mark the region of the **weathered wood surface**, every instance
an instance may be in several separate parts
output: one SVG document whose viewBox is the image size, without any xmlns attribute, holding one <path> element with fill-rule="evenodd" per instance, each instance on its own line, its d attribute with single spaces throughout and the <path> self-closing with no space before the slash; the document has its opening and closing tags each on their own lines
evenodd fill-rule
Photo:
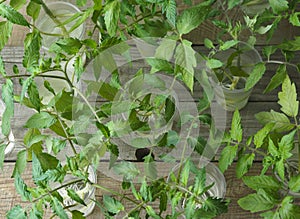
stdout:
<svg viewBox="0 0 300 219">
<path fill-rule="evenodd" d="M 228 213 L 225 214 L 217 218 L 224 219 L 232 218 L 237 219 L 254 219 L 258 218 L 258 214 L 250 214 L 249 212 L 245 211 L 238 206 L 237 201 L 239 198 L 248 194 L 252 191 L 243 185 L 242 181 L 235 178 L 235 164 L 233 164 L 228 170 L 225 175 L 227 186 L 226 193 L 226 197 L 231 200 Z M 12 172 L 14 164 L 12 163 L 5 163 L 3 169 L 0 173 L 0 219 L 4 218 L 7 211 L 11 209 L 14 205 L 19 204 L 24 207 L 30 205 L 29 203 L 21 201 L 20 196 L 16 193 L 14 185 L 14 181 L 11 177 Z M 121 182 L 114 179 L 108 177 L 104 174 L 97 170 L 98 181 L 98 185 L 99 184 L 115 191 L 123 192 L 121 186 Z M 33 186 L 31 179 L 30 163 L 29 166 L 24 173 L 22 177 L 29 186 Z M 93 212 L 87 219 L 104 219 L 99 208 L 96 207 Z M 259 174 L 261 167 L 261 163 L 255 163 L 249 174 Z M 96 189 L 96 200 L 101 201 L 103 193 L 100 189 Z M 126 203 L 127 208 L 133 207 L 131 203 Z M 161 171 L 165 170 L 162 167 L 160 170 Z"/>
</svg>

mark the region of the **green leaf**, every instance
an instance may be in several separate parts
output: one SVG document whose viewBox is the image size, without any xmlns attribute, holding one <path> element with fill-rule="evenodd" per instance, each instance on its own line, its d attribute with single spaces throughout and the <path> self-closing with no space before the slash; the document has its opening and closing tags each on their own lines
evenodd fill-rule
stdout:
<svg viewBox="0 0 300 219">
<path fill-rule="evenodd" d="M 223 213 L 226 213 L 228 209 L 227 204 L 228 206 L 228 202 L 225 200 L 221 198 L 212 197 L 208 197 L 204 202 L 203 205 L 203 209 L 207 211 L 205 212 L 210 212 L 214 213 L 215 216 L 219 215 Z M 202 218 L 200 213 L 200 217 L 195 217 L 198 218 Z"/>
<path fill-rule="evenodd" d="M 160 60 L 167 61 L 169 64 L 169 62 L 173 56 L 177 43 L 176 40 L 165 38 L 163 38 L 159 46 L 156 48 L 155 57 L 156 58 Z"/>
<path fill-rule="evenodd" d="M 74 21 L 76 17 L 80 15 L 79 19 L 77 19 L 74 25 L 70 28 L 68 32 L 71 33 L 86 21 L 89 16 L 94 12 L 93 8 L 88 8 L 84 11 L 79 13 L 79 12 L 74 14 L 74 15 L 67 20 L 65 21 L 72 20 L 72 22 L 74 18 Z"/>
<path fill-rule="evenodd" d="M 256 148 L 260 148 L 263 144 L 265 139 L 269 133 L 272 131 L 275 124 L 273 123 L 269 123 L 267 124 L 254 135 L 254 143 L 256 147 Z"/>
<path fill-rule="evenodd" d="M 57 166 L 59 162 L 59 160 L 55 157 L 47 153 L 40 153 L 36 154 L 36 156 L 40 164 L 42 169 L 44 172 L 50 169 L 54 169 L 58 167 Z"/>
<path fill-rule="evenodd" d="M 36 153 L 32 153 L 32 177 L 34 182 L 37 183 L 40 181 L 38 180 L 42 175 L 43 174 L 43 170 L 40 162 L 35 154 Z"/>
<path fill-rule="evenodd" d="M 140 172 L 139 170 L 134 163 L 130 162 L 126 162 L 125 161 L 118 163 L 113 167 L 113 168 L 116 173 L 123 176 L 125 180 L 129 180 L 129 181 L 134 179 Z"/>
<path fill-rule="evenodd" d="M 26 149 L 24 150 L 19 151 L 17 155 L 17 159 L 15 164 L 13 172 L 12 177 L 14 177 L 18 174 L 22 174 L 26 168 L 27 162 L 27 151 Z"/>
<path fill-rule="evenodd" d="M 41 44 L 41 40 L 42 38 L 39 32 L 35 29 L 34 28 L 32 32 L 27 34 L 24 43 L 24 54 L 23 63 L 24 67 L 26 67 L 28 71 L 33 72 L 34 72 L 34 69 L 39 66 L 39 61 Z"/>
<path fill-rule="evenodd" d="M 53 47 L 51 45 L 50 50 L 51 50 L 55 48 L 57 44 L 63 51 L 70 55 L 78 53 L 82 45 L 79 39 L 69 37 L 71 38 L 66 38 L 58 40 Z"/>
<path fill-rule="evenodd" d="M 289 119 L 285 114 L 273 111 L 272 109 L 270 112 L 261 112 L 256 114 L 255 116 L 258 121 L 262 124 L 265 125 L 269 123 L 273 123 L 274 125 L 272 131 L 282 132 L 289 131 L 294 128 L 294 127 L 293 123 L 292 125 Z"/>
<path fill-rule="evenodd" d="M 210 69 L 213 69 L 222 67 L 223 66 L 223 62 L 219 61 L 221 60 L 215 59 L 210 59 L 206 62 L 206 66 Z"/>
<path fill-rule="evenodd" d="M 155 210 L 149 205 L 146 206 L 146 211 L 149 216 L 154 219 L 161 219 L 161 217 L 160 216 L 156 214 Z"/>
<path fill-rule="evenodd" d="M 114 198 L 107 195 L 104 195 L 103 197 L 103 201 L 104 205 L 107 210 L 108 211 L 113 214 L 115 214 L 119 213 L 119 212 L 124 210 L 124 207 L 121 202 L 120 202 Z"/>
<path fill-rule="evenodd" d="M 131 139 L 130 144 L 132 146 L 136 148 L 146 148 L 152 145 L 151 144 L 151 143 L 149 139 L 148 138 L 138 137 L 136 138 Z"/>
<path fill-rule="evenodd" d="M 56 197 L 51 196 L 51 200 L 50 205 L 54 213 L 61 219 L 69 219 L 69 218 L 65 211 L 64 210 L 62 205 Z"/>
<path fill-rule="evenodd" d="M 35 204 L 31 210 L 30 214 L 29 219 L 43 219 L 43 213 L 42 209 L 38 209 L 37 205 L 39 204 Z"/>
<path fill-rule="evenodd" d="M 288 5 L 288 1 L 286 0 L 269 0 L 269 3 L 272 9 L 275 14 L 278 14 L 288 9 L 289 8 Z"/>
<path fill-rule="evenodd" d="M 278 175 L 281 179 L 282 180 L 286 179 L 285 178 L 285 170 L 284 161 L 281 157 L 281 159 L 275 163 L 275 170 L 278 174 Z"/>
<path fill-rule="evenodd" d="M 152 74 L 144 74 L 144 80 L 145 84 L 149 85 L 152 88 L 158 88 L 162 90 L 166 90 L 166 86 L 165 81 L 156 75 Z"/>
<path fill-rule="evenodd" d="M 108 83 L 102 82 L 99 88 L 99 92 L 98 93 L 104 98 L 110 101 L 113 101 L 115 97 L 118 92 L 118 89 L 114 87 Z"/>
<path fill-rule="evenodd" d="M 115 36 L 117 31 L 119 17 L 120 15 L 120 5 L 121 5 L 120 1 L 116 0 L 114 0 L 107 3 L 104 10 L 105 12 L 104 21 L 109 35 L 111 36 Z"/>
<path fill-rule="evenodd" d="M 288 183 L 288 185 L 291 191 L 295 192 L 299 192 L 300 190 L 300 176 L 299 174 L 295 176 L 292 176 Z"/>
<path fill-rule="evenodd" d="M 295 84 L 291 82 L 288 76 L 287 76 L 283 82 L 282 87 L 282 91 L 278 93 L 279 102 L 278 100 L 278 102 L 281 106 L 281 111 L 285 113 L 287 115 L 291 117 L 296 117 L 298 114 L 299 105 L 299 101 L 297 101 L 297 94 Z"/>
<path fill-rule="evenodd" d="M 269 197 L 265 194 L 260 194 L 256 193 L 254 194 L 250 194 L 238 200 L 238 204 L 245 210 L 248 210 L 252 212 L 253 213 L 267 210 L 272 209 L 275 205 L 276 204 L 273 199 Z"/>
<path fill-rule="evenodd" d="M 295 37 L 295 39 L 294 40 L 290 40 L 286 41 L 283 43 L 277 46 L 279 48 L 283 50 L 290 51 L 298 51 L 300 48 L 300 37 Z"/>
<path fill-rule="evenodd" d="M 26 9 L 27 14 L 33 18 L 33 20 L 36 20 L 37 19 L 40 12 L 41 6 L 41 5 L 34 2 L 35 1 L 30 1 Z"/>
<path fill-rule="evenodd" d="M 101 131 L 101 132 L 105 138 L 109 138 L 110 136 L 110 131 L 108 127 L 101 123 L 97 122 L 96 123 L 97 128 Z"/>
<path fill-rule="evenodd" d="M 284 80 L 286 77 L 287 76 L 286 65 L 280 65 L 277 69 L 276 73 L 271 79 L 271 80 L 268 85 L 264 91 L 264 93 L 270 92 L 271 91 L 278 87 Z"/>
<path fill-rule="evenodd" d="M 250 90 L 262 77 L 266 70 L 265 64 L 263 63 L 258 63 L 258 65 L 257 63 L 247 79 L 246 83 L 245 88 L 246 91 Z"/>
<path fill-rule="evenodd" d="M 170 63 L 169 61 L 155 58 L 147 58 L 146 60 L 147 62 L 152 68 L 150 72 L 152 74 L 157 72 L 162 71 L 166 73 L 170 73 L 170 74 L 174 72 L 173 67 Z"/>
<path fill-rule="evenodd" d="M 80 80 L 82 73 L 83 75 L 84 69 L 84 64 L 82 58 L 82 56 L 77 56 L 75 59 L 74 65 L 75 73 L 77 80 L 78 81 Z"/>
<path fill-rule="evenodd" d="M 84 217 L 82 212 L 75 210 L 73 211 L 72 212 L 72 219 L 85 219 L 85 217 Z"/>
<path fill-rule="evenodd" d="M 87 206 L 80 196 L 72 189 L 70 187 L 68 190 L 67 188 L 67 193 L 70 198 L 75 201 L 85 206 Z"/>
<path fill-rule="evenodd" d="M 12 80 L 8 79 L 7 79 L 5 84 L 2 87 L 2 98 L 4 102 L 6 107 L 4 112 L 2 116 L 2 130 L 1 130 L 3 135 L 8 136 L 11 130 L 11 125 L 10 121 L 14 114 L 14 108 L 13 89 L 13 84 Z"/>
<path fill-rule="evenodd" d="M 167 18 L 170 23 L 174 26 L 176 25 L 176 14 L 177 10 L 176 5 L 176 1 L 174 0 L 170 0 L 166 1 L 163 1 L 162 8 L 162 12 L 165 13 Z"/>
<path fill-rule="evenodd" d="M 56 138 L 48 138 L 46 141 L 46 145 L 49 153 L 53 152 L 56 156 L 60 151 L 66 147 L 66 141 L 64 138 L 63 140 Z"/>
<path fill-rule="evenodd" d="M 55 169 L 50 169 L 48 170 L 38 178 L 35 180 L 40 181 L 45 181 L 43 180 L 49 181 L 58 182 L 62 183 L 66 174 L 67 174 L 65 170 L 60 166 L 59 166 Z"/>
<path fill-rule="evenodd" d="M 230 10 L 240 4 L 241 1 L 239 0 L 228 0 L 228 9 Z"/>
<path fill-rule="evenodd" d="M 281 207 L 279 208 L 279 212 L 280 218 L 299 218 L 300 216 L 300 207 L 297 205 L 292 202 L 294 202 L 293 197 L 289 196 L 285 196 L 281 203 Z"/>
<path fill-rule="evenodd" d="M 202 194 L 205 191 L 206 187 L 206 169 L 204 168 L 202 168 L 198 170 L 196 174 L 193 188 L 193 193 L 198 196 Z"/>
<path fill-rule="evenodd" d="M 3 77 L 5 77 L 6 76 L 6 72 L 3 59 L 0 55 L 0 72 Z"/>
<path fill-rule="evenodd" d="M 258 176 L 245 176 L 242 178 L 244 183 L 250 188 L 257 191 L 261 189 L 274 191 L 274 192 L 278 191 L 281 187 L 281 184 L 273 177 L 271 176 L 262 175 Z"/>
<path fill-rule="evenodd" d="M 179 67 L 182 72 L 183 81 L 191 91 L 193 91 L 194 79 L 194 68 L 197 64 L 194 50 L 192 47 L 192 43 L 186 40 L 183 40 L 182 43 L 177 46 L 175 53 L 175 63 L 176 67 Z"/>
<path fill-rule="evenodd" d="M 29 24 L 22 14 L 20 13 L 10 6 L 6 5 L 2 3 L 1 5 L 0 3 L 0 15 L 4 17 L 11 22 L 15 24 L 16 24 L 29 27 Z"/>
<path fill-rule="evenodd" d="M 219 169 L 224 173 L 227 168 L 231 165 L 233 161 L 236 156 L 238 148 L 238 145 L 232 146 L 228 145 L 230 146 L 227 146 L 222 150 L 221 155 L 219 161 Z"/>
<path fill-rule="evenodd" d="M 46 112 L 40 112 L 35 114 L 28 119 L 25 125 L 25 127 L 30 128 L 36 128 L 40 129 L 44 128 L 48 128 L 56 122 L 56 118 L 50 114 Z"/>
<path fill-rule="evenodd" d="M 157 179 L 157 167 L 156 163 L 153 158 L 151 153 L 147 155 L 148 156 L 143 157 L 144 161 L 144 166 L 145 176 L 150 179 L 154 180 Z"/>
<path fill-rule="evenodd" d="M 0 22 L 0 33 L 1 31 L 0 40 L 0 51 L 2 50 L 8 41 L 8 40 L 12 33 L 12 26 L 13 26 L 11 22 L 7 21 L 4 21 Z"/>
<path fill-rule="evenodd" d="M 10 6 L 17 10 L 21 8 L 26 4 L 26 0 L 11 0 L 10 2 Z"/>
<path fill-rule="evenodd" d="M 238 110 L 235 110 L 235 111 L 232 118 L 232 122 L 231 126 L 230 133 L 232 139 L 238 142 L 240 142 L 242 141 L 243 133 L 241 123 L 241 118 L 240 114 Z"/>
<path fill-rule="evenodd" d="M 8 219 L 27 219 L 27 215 L 25 209 L 24 211 L 20 205 L 17 205 L 15 206 L 10 210 L 7 212 L 6 217 Z"/>
<path fill-rule="evenodd" d="M 190 32 L 194 29 L 198 27 L 207 17 L 211 10 L 211 1 L 206 1 L 208 2 L 201 3 L 198 5 L 185 9 L 177 18 L 177 22 L 176 24 L 178 32 L 182 35 Z"/>
<path fill-rule="evenodd" d="M 297 26 L 299 27 L 300 25 L 300 21 L 298 15 L 299 17 L 300 13 L 298 12 L 294 12 L 296 13 L 292 13 L 290 16 L 289 21 L 292 25 Z"/>
<path fill-rule="evenodd" d="M 240 42 L 236 40 L 228 40 L 230 41 L 226 41 L 225 43 L 220 46 L 220 50 L 227 50 L 232 47 L 238 44 Z"/>
<path fill-rule="evenodd" d="M 39 112 L 41 107 L 41 100 L 40 98 L 38 89 L 36 85 L 35 81 L 32 81 L 29 85 L 27 92 L 30 101 L 36 110 Z"/>
<path fill-rule="evenodd" d="M 247 173 L 249 169 L 252 165 L 255 157 L 255 154 L 253 153 L 249 154 L 243 154 L 238 160 L 236 168 L 236 174 L 238 178 L 240 178 L 245 174 Z"/>
<path fill-rule="evenodd" d="M 180 174 L 180 182 L 182 186 L 187 186 L 189 177 L 190 170 L 191 166 L 190 161 L 189 161 L 185 162 L 185 163 Z"/>
<path fill-rule="evenodd" d="M 17 193 L 21 195 L 22 201 L 32 200 L 31 199 L 31 194 L 28 190 L 27 186 L 24 181 L 19 174 L 18 172 L 15 176 L 15 178 L 14 182 L 15 188 L 17 192 Z"/>
<path fill-rule="evenodd" d="M 0 147 L 0 169 L 2 169 L 4 164 L 5 154 L 6 144 L 1 144 Z"/>
</svg>

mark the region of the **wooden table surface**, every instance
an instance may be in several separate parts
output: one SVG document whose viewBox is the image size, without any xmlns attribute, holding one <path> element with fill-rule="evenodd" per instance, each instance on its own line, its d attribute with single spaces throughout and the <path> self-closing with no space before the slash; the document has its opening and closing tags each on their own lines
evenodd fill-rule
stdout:
<svg viewBox="0 0 300 219">
<path fill-rule="evenodd" d="M 251 95 L 248 105 L 240 112 L 242 117 L 242 123 L 244 130 L 244 134 L 246 137 L 256 132 L 261 126 L 255 119 L 254 115 L 261 111 L 268 111 L 271 109 L 279 109 L 277 102 L 277 90 L 267 94 L 263 94 L 263 90 L 269 82 L 276 69 L 276 65 L 270 65 L 264 77 L 254 89 Z M 14 205 L 19 204 L 22 206 L 26 206 L 27 202 L 22 202 L 14 187 L 14 181 L 11 177 L 13 170 L 17 154 L 21 147 L 17 144 L 12 153 L 6 157 L 3 169 L 0 173 L 0 219 L 4 218 L 7 211 L 11 209 Z M 226 197 L 231 200 L 228 213 L 224 214 L 217 218 L 232 219 L 244 219 L 258 218 L 258 215 L 245 211 L 238 206 L 237 200 L 252 191 L 239 180 L 235 176 L 235 170 L 236 162 L 225 172 L 225 176 L 227 185 L 226 193 Z M 20 71 L 24 73 L 26 71 L 21 68 L 23 52 L 22 45 L 25 33 L 27 32 L 22 29 L 14 29 L 14 33 L 13 38 L 8 45 L 1 53 L 3 57 L 8 73 L 12 71 L 13 64 L 20 66 Z M 25 119 L 29 117 L 30 112 L 16 106 L 16 112 L 12 122 L 12 130 L 17 140 L 23 138 L 24 132 L 23 123 Z M 108 177 L 99 171 L 97 171 L 98 183 L 102 183 L 115 190 L 121 190 L 121 182 Z M 261 167 L 261 159 L 257 158 L 249 174 L 259 174 Z M 102 218 L 99 208 L 95 208 L 92 214 L 87 218 L 94 219 Z M 30 181 L 31 175 L 30 164 L 22 176 L 25 181 Z M 214 31 L 207 27 L 201 30 L 197 30 L 188 37 L 191 39 L 201 32 L 206 30 L 212 32 Z M 232 114 L 231 112 L 226 112 L 226 120 L 227 128 L 229 128 Z M 96 190 L 96 199 L 101 201 L 103 193 L 100 190 Z M 298 75 L 291 78 L 298 86 L 300 83 L 300 79 Z M 214 162 L 217 166 L 218 153 Z M 203 37 L 207 35 L 207 33 L 202 33 Z M 199 95 L 196 91 L 194 97 Z M 164 169 L 160 167 L 160 171 L 164 171 Z"/>
</svg>

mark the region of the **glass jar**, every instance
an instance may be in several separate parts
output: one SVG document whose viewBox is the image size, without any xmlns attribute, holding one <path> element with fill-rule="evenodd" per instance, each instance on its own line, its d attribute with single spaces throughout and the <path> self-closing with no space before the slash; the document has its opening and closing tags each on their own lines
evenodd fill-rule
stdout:
<svg viewBox="0 0 300 219">
<path fill-rule="evenodd" d="M 232 83 L 227 76 L 221 83 L 217 78 L 213 71 L 209 69 L 210 73 L 210 77 L 209 79 L 212 85 L 214 90 L 217 103 L 221 105 L 225 110 L 230 111 L 239 110 L 245 107 L 248 102 L 249 97 L 253 89 L 245 90 L 246 78 L 233 76 L 233 79 L 237 82 L 233 88 Z M 242 52 L 238 55 L 233 58 L 231 66 L 236 67 L 240 67 L 249 75 L 253 70 L 255 65 L 262 62 L 262 58 L 256 49 L 252 46 L 245 42 L 239 42 L 237 45 L 238 50 Z M 237 52 L 237 49 L 230 48 L 230 49 L 220 51 L 213 55 L 213 58 L 217 59 L 223 62 L 223 63 L 227 63 L 227 61 L 232 55 L 232 54 Z M 229 75 L 231 74 L 229 69 L 224 69 Z"/>
<path fill-rule="evenodd" d="M 95 200 L 95 193 L 96 189 L 91 184 L 80 181 L 81 182 L 74 183 L 58 190 L 59 194 L 62 196 L 65 207 L 72 206 L 74 206 L 69 208 L 70 212 L 76 210 L 82 212 L 85 217 L 89 215 L 93 210 L 95 206 L 95 202 L 92 200 Z M 84 202 L 87 206 L 81 205 L 83 204 L 78 203 L 69 197 L 67 190 L 69 189 L 73 189 L 79 196 Z M 89 166 L 88 170 L 88 174 L 89 174 L 88 178 L 92 183 L 96 183 L 97 181 L 97 176 L 95 171 L 93 167 Z M 78 177 L 76 177 L 70 174 L 67 174 L 64 179 L 62 183 L 62 185 L 78 180 Z M 57 188 L 61 186 L 61 184 L 57 182 L 56 182 L 49 186 L 53 189 Z"/>
</svg>

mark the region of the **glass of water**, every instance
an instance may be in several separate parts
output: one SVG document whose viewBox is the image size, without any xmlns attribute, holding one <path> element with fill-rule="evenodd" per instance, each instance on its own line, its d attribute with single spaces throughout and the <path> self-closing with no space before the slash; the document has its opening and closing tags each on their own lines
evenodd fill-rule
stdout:
<svg viewBox="0 0 300 219">
<path fill-rule="evenodd" d="M 85 183 L 82 181 L 80 181 L 76 183 L 73 183 L 58 190 L 58 193 L 62 196 L 64 205 L 66 207 L 71 206 L 68 208 L 71 212 L 72 211 L 76 210 L 82 212 L 85 217 L 89 215 L 93 210 L 95 206 L 95 202 L 92 200 L 95 200 L 95 193 L 96 189 L 89 183 Z M 68 189 L 71 189 L 75 191 L 78 195 L 84 202 L 87 205 L 83 205 L 75 201 L 68 196 Z M 96 183 L 97 181 L 97 176 L 95 171 L 93 167 L 89 166 L 88 170 L 88 174 L 89 174 L 88 178 L 92 183 Z M 67 174 L 64 179 L 62 185 L 65 185 L 74 181 L 78 180 L 79 178 L 70 174 Z M 61 184 L 57 182 L 56 182 L 51 185 L 50 185 L 52 189 L 55 189 L 61 186 Z"/>
<path fill-rule="evenodd" d="M 59 24 L 63 23 L 73 16 L 75 14 L 81 12 L 78 8 L 70 3 L 61 1 L 59 2 L 54 2 L 47 4 L 48 7 L 54 16 L 56 21 L 52 18 L 43 10 L 41 10 L 39 15 L 35 22 L 36 27 L 41 31 L 42 37 L 42 45 L 45 50 L 48 50 L 53 43 L 59 38 L 65 36 L 63 29 Z M 84 23 L 72 31 L 70 33 L 70 29 L 74 26 L 78 19 L 74 19 L 74 20 L 63 25 L 65 29 L 68 33 L 70 37 L 79 38 L 77 39 L 82 39 L 85 31 L 85 25 Z"/>
</svg>

